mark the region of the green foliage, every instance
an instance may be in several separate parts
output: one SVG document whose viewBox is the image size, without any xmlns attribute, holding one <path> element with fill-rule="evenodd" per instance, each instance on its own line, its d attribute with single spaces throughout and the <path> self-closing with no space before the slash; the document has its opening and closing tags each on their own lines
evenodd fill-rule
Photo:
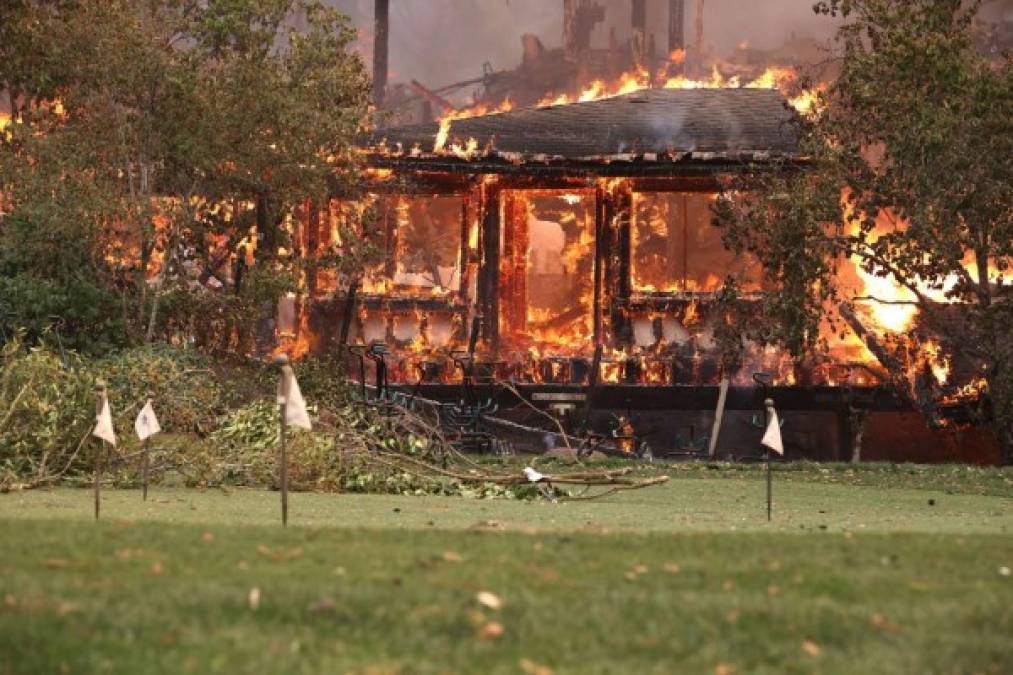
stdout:
<svg viewBox="0 0 1013 675">
<path fill-rule="evenodd" d="M 213 447 L 214 461 L 209 463 L 212 473 L 205 478 L 209 484 L 265 485 L 271 483 L 276 475 L 279 438 L 279 417 L 278 406 L 271 400 L 263 399 L 230 411 L 222 418 L 218 427 L 211 437 Z"/>
<path fill-rule="evenodd" d="M 128 453 L 139 446 L 132 426 L 150 391 L 154 398 L 156 412 L 163 430 L 201 435 L 213 430 L 218 415 L 224 408 L 224 390 L 199 355 L 162 346 L 148 346 L 122 351 L 101 359 L 83 358 L 72 352 L 59 353 L 45 348 L 25 348 L 19 338 L 6 343 L 0 355 L 0 466 L 0 487 L 20 484 L 33 485 L 89 473 L 98 442 L 89 437 L 95 417 L 95 385 L 98 378 L 105 380 L 121 454 Z"/>
<path fill-rule="evenodd" d="M 264 312 L 258 300 L 275 300 L 290 282 L 296 262 L 275 255 L 286 244 L 284 222 L 309 198 L 321 205 L 335 187 L 350 189 L 354 163 L 351 142 L 367 111 L 368 79 L 361 60 L 350 49 L 354 34 L 347 19 L 316 0 L 152 0 L 82 0 L 75 2 L 25 0 L 0 7 L 0 90 L 13 93 L 14 122 L 0 137 L 0 186 L 5 212 L 0 230 L 0 273 L 26 275 L 98 289 L 117 300 L 117 308 L 95 324 L 98 331 L 119 324 L 121 343 L 149 342 L 160 335 L 189 341 L 200 328 L 191 309 L 205 311 L 213 324 L 204 335 L 227 336 L 223 346 L 247 354 L 250 327 Z M 258 274 L 249 276 L 240 297 L 225 297 L 230 289 L 217 284 L 219 298 L 211 298 L 212 277 L 227 280 L 225 270 L 243 256 L 239 249 L 252 231 L 258 237 Z M 63 324 L 74 319 L 72 307 L 53 307 Z"/>
<path fill-rule="evenodd" d="M 6 342 L 0 353 L 0 488 L 64 470 L 79 471 L 84 468 L 84 460 L 89 457 L 87 450 L 80 452 L 93 423 L 93 381 L 78 359 L 71 354 L 71 367 L 66 367 L 58 355 L 41 348 L 25 349 L 19 339 Z"/>
<path fill-rule="evenodd" d="M 136 485 L 140 477 L 139 444 L 133 428 L 135 418 L 150 395 L 164 433 L 151 441 L 152 477 L 157 482 L 166 474 L 194 486 L 277 486 L 280 439 L 278 407 L 273 398 L 278 369 L 260 362 L 244 361 L 223 366 L 194 351 L 156 344 L 123 350 L 99 359 L 83 358 L 70 351 L 64 357 L 44 348 L 26 349 L 18 339 L 4 346 L 0 376 L 0 488 L 33 487 L 62 481 L 74 484 L 90 481 L 100 443 L 90 436 L 94 421 L 94 386 L 100 377 L 106 384 L 118 445 L 107 449 L 105 477 L 118 485 Z M 449 477 L 427 467 L 447 467 L 447 450 L 420 419 L 414 428 L 401 427 L 354 400 L 347 381 L 337 375 L 335 362 L 327 359 L 309 359 L 296 365 L 316 428 L 311 433 L 292 427 L 286 435 L 291 489 L 306 490 L 524 498 L 537 496 L 532 486 L 505 486 Z"/>
<path fill-rule="evenodd" d="M 273 317 L 277 299 L 293 288 L 292 274 L 285 270 L 273 270 L 265 266 L 247 272 L 240 293 L 223 292 L 203 287 L 175 286 L 166 290 L 162 298 L 162 311 L 156 324 L 156 333 L 174 343 L 191 344 L 208 353 L 219 355 L 244 355 L 255 353 L 256 326 L 265 317 Z"/>
<path fill-rule="evenodd" d="M 118 433 L 125 438 L 133 437 L 133 423 L 137 413 L 149 396 L 154 400 L 155 410 L 162 427 L 177 433 L 208 434 L 215 428 L 217 416 L 225 409 L 225 390 L 210 368 L 209 359 L 191 350 L 180 350 L 163 345 L 153 344 L 122 351 L 91 363 L 89 369 L 107 382 L 111 402 L 115 405 L 114 409 Z"/>
<path fill-rule="evenodd" d="M 72 350 L 87 354 L 101 354 L 122 346 L 125 337 L 121 311 L 117 298 L 101 287 L 84 280 L 55 281 L 30 274 L 18 274 L 14 276 L 0 276 L 0 340 L 21 333 L 29 344 L 47 343 L 54 347 Z"/>
<path fill-rule="evenodd" d="M 822 96 L 813 116 L 798 122 L 802 153 L 810 170 L 755 176 L 732 185 L 717 211 L 731 245 L 759 257 L 772 284 L 753 325 L 761 336 L 786 345 L 796 356 L 819 347 L 819 323 L 849 297 L 836 274 L 838 259 L 852 256 L 871 275 L 888 278 L 908 292 L 920 311 L 919 322 L 937 335 L 947 351 L 981 367 L 988 384 L 990 422 L 1010 461 L 1013 457 L 1013 360 L 1007 325 L 1013 316 L 1010 271 L 1013 260 L 1013 121 L 1013 67 L 1008 54 L 992 62 L 975 53 L 970 29 L 978 5 L 951 0 L 829 0 L 815 4 L 818 13 L 844 17 L 837 39 L 842 53 L 840 76 Z M 894 220 L 888 227 L 876 222 L 890 216 Z"/>
</svg>

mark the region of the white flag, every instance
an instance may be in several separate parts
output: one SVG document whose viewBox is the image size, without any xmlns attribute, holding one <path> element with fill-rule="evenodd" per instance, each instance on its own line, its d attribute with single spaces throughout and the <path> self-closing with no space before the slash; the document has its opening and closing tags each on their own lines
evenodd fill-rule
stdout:
<svg viewBox="0 0 1013 675">
<path fill-rule="evenodd" d="M 162 431 L 154 411 L 151 399 L 149 399 L 136 418 L 134 427 L 138 437 L 142 441 Z"/>
<path fill-rule="evenodd" d="M 778 416 L 772 407 L 770 410 L 770 416 L 765 433 L 761 441 L 761 445 L 781 455 L 785 454 L 784 453 Z"/>
<path fill-rule="evenodd" d="M 282 367 L 282 373 L 279 380 L 277 402 L 284 405 L 285 422 L 289 425 L 311 431 L 312 427 L 305 401 L 302 396 L 295 374 L 291 367 L 286 365 Z"/>
<path fill-rule="evenodd" d="M 116 444 L 116 439 L 111 412 L 107 396 L 103 394 L 102 402 L 100 411 L 96 418 L 96 426 L 91 434 L 115 446 Z"/>
<path fill-rule="evenodd" d="M 545 479 L 545 476 L 531 467 L 524 467 L 523 472 L 528 481 L 533 483 L 537 483 Z"/>
</svg>

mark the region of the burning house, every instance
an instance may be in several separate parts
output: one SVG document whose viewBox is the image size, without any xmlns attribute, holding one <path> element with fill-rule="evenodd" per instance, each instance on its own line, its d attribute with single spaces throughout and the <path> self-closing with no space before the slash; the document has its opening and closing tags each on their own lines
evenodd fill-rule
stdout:
<svg viewBox="0 0 1013 675">
<path fill-rule="evenodd" d="M 376 215 L 369 235 L 383 255 L 351 289 L 320 285 L 305 319 L 316 350 L 343 350 L 345 344 L 384 344 L 385 379 L 412 395 L 438 401 L 459 400 L 465 387 L 473 399 L 493 402 L 501 419 L 531 425 L 535 409 L 550 413 L 571 430 L 588 425 L 603 434 L 627 433 L 656 454 L 751 455 L 764 396 L 773 396 L 784 418 L 789 455 L 826 460 L 863 459 L 987 459 L 988 441 L 973 431 L 941 433 L 928 430 L 921 414 L 897 394 L 862 335 L 836 339 L 827 358 L 800 365 L 775 348 L 749 347 L 741 368 L 727 369 L 715 334 L 720 323 L 719 291 L 729 277 L 747 297 L 762 287 L 758 265 L 727 250 L 710 211 L 723 178 L 748 170 L 804 170 L 805 158 L 798 156 L 791 118 L 796 113 L 777 90 L 759 88 L 676 88 L 642 90 L 598 100 L 516 110 L 380 130 L 363 142 L 367 200 L 331 208 L 332 223 L 358 215 L 367 203 Z M 327 247 L 326 227 L 319 229 L 313 245 Z"/>
<path fill-rule="evenodd" d="M 758 264 L 726 249 L 711 209 L 724 181 L 743 172 L 806 170 L 806 158 L 799 155 L 792 118 L 812 105 L 812 92 L 793 90 L 795 71 L 780 66 L 725 76 L 716 66 L 701 80 L 687 79 L 681 25 L 670 25 L 670 57 L 655 59 L 635 2 L 632 40 L 599 53 L 589 47 L 588 28 L 601 19 L 594 2 L 564 2 L 564 49 L 550 52 L 526 37 L 524 63 L 514 76 L 485 82 L 487 98 L 463 111 L 417 85 L 443 116 L 438 122 L 379 127 L 361 141 L 366 198 L 340 201 L 296 227 L 304 255 L 324 254 L 345 232 L 356 231 L 379 251 L 379 262 L 354 279 L 307 278 L 301 317 L 291 316 L 288 347 L 345 353 L 349 345 L 383 345 L 352 369 L 370 383 L 379 375 L 404 393 L 434 401 L 484 401 L 510 429 L 582 430 L 624 438 L 620 450 L 648 446 L 654 455 L 741 456 L 754 455 L 763 399 L 772 395 L 782 416 L 788 456 L 827 460 L 993 461 L 998 454 L 991 437 L 967 424 L 927 425 L 925 411 L 897 385 L 898 372 L 917 388 L 925 381 L 938 390 L 949 383 L 950 367 L 934 343 L 904 345 L 911 358 L 899 366 L 883 344 L 883 334 L 912 332 L 913 310 L 898 304 L 856 304 L 842 313 L 850 331 L 826 329 L 829 353 L 799 363 L 777 348 L 749 344 L 734 366 L 723 356 L 721 290 L 730 278 L 746 301 L 763 286 Z M 868 295 L 891 298 L 898 290 L 844 260 L 841 272 Z M 522 434 L 515 439 L 533 449 L 542 445 L 543 437 Z M 694 73 L 705 73 L 697 53 Z"/>
</svg>

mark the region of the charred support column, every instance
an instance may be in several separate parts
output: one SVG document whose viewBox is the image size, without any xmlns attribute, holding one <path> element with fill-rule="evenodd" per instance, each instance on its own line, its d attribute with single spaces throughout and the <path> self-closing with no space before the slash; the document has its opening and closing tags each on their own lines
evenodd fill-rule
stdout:
<svg viewBox="0 0 1013 675">
<path fill-rule="evenodd" d="M 579 49 L 577 30 L 577 12 L 578 0 L 563 0 L 563 38 L 564 58 L 571 63 L 577 61 Z"/>
<path fill-rule="evenodd" d="M 375 0 L 375 21 L 373 67 L 373 96 L 374 102 L 379 108 L 383 103 L 387 83 L 388 65 L 389 21 L 389 0 Z"/>
<path fill-rule="evenodd" d="M 316 260 L 320 243 L 320 211 L 311 200 L 307 199 L 305 203 L 306 212 L 306 224 L 305 249 L 304 254 L 308 264 L 306 270 L 306 289 L 309 302 L 317 295 L 318 276 Z"/>
<path fill-rule="evenodd" d="M 601 346 L 603 338 L 603 290 L 606 262 L 609 253 L 608 230 L 608 202 L 605 191 L 600 185 L 595 192 L 595 256 L 593 268 L 593 334 L 595 346 Z"/>
<path fill-rule="evenodd" d="M 473 253 L 469 247 L 470 215 L 473 196 L 476 188 L 472 187 L 463 197 L 461 209 L 461 222 L 459 267 L 460 273 L 458 299 L 470 309 L 464 313 L 461 324 L 455 331 L 459 340 L 469 340 L 471 336 L 470 328 L 474 320 L 481 314 L 481 310 L 471 303 L 476 299 L 470 297 L 471 275 L 471 265 L 473 258 Z"/>
<path fill-rule="evenodd" d="M 591 45 L 591 35 L 596 24 L 604 20 L 605 16 L 605 8 L 592 0 L 563 0 L 563 35 L 564 57 L 568 63 L 577 63 L 580 59 L 581 54 L 589 49 Z"/>
<path fill-rule="evenodd" d="M 632 340 L 632 331 L 628 313 L 628 306 L 632 295 L 631 276 L 631 238 L 632 192 L 625 186 L 618 189 L 614 196 L 614 224 L 617 240 L 617 265 L 615 285 L 616 289 L 616 297 L 613 303 L 612 327 L 614 341 L 618 344 L 630 344 Z"/>
<path fill-rule="evenodd" d="M 697 71 L 696 75 L 702 75 L 703 71 L 704 31 L 703 15 L 704 9 L 704 0 L 696 0 L 695 21 L 695 50 L 694 67 Z"/>
<path fill-rule="evenodd" d="M 494 354 L 498 351 L 499 291 L 500 241 L 501 219 L 500 213 L 501 195 L 498 187 L 485 186 L 482 202 L 482 224 L 481 233 L 482 265 L 479 278 L 479 305 L 482 309 L 483 319 L 482 334 Z"/>
<path fill-rule="evenodd" d="M 639 64 L 644 64 L 646 57 L 647 44 L 646 31 L 646 0 L 632 0 L 631 16 L 632 36 L 632 44 L 635 61 Z"/>
<path fill-rule="evenodd" d="M 685 0 L 669 0 L 669 15 L 668 46 L 669 56 L 676 50 L 685 50 Z M 684 71 L 684 60 L 679 66 L 680 71 Z"/>
</svg>

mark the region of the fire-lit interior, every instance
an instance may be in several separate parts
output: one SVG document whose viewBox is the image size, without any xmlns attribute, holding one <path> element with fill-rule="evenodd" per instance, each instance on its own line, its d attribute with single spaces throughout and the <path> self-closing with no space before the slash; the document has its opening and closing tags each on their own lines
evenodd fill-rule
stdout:
<svg viewBox="0 0 1013 675">
<path fill-rule="evenodd" d="M 459 382 L 451 353 L 468 348 L 472 318 L 480 316 L 475 343 L 476 358 L 492 375 L 522 383 L 587 385 L 596 346 L 603 347 L 598 382 L 631 385 L 714 385 L 723 375 L 715 335 L 714 296 L 730 275 L 746 295 L 760 287 L 761 273 L 755 263 L 726 249 L 711 210 L 717 188 L 713 181 L 610 179 L 555 179 L 549 188 L 502 176 L 484 175 L 464 182 L 454 179 L 427 182 L 423 191 L 378 192 L 370 197 L 377 216 L 362 234 L 378 245 L 381 259 L 365 274 L 347 339 L 352 343 L 386 342 L 392 353 L 390 377 L 395 381 Z M 752 371 L 774 372 L 778 383 L 873 385 L 881 381 L 874 368 L 860 367 L 875 360 L 859 338 L 837 341 L 829 361 L 801 366 L 776 349 L 747 345 L 745 366 L 729 376 L 733 383 L 747 383 Z M 340 287 L 318 282 L 318 295 L 343 297 Z"/>
</svg>

